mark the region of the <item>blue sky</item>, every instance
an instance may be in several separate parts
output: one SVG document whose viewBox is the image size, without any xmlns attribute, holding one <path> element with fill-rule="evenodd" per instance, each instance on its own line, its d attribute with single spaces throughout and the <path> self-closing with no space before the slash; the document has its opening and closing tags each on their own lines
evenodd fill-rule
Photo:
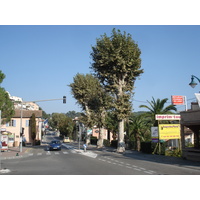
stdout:
<svg viewBox="0 0 200 200">
<path fill-rule="evenodd" d="M 131 25 L 125 26 L 109 25 L 93 26 L 95 25 L 85 26 L 72 25 L 57 26 L 6 26 L 0 25 L 0 69 L 6 76 L 2 86 L 14 96 L 22 97 L 26 101 L 62 98 L 63 94 L 67 96 L 67 103 L 63 105 L 62 101 L 47 102 L 37 103 L 48 113 L 57 112 L 61 112 L 65 113 L 72 110 L 81 111 L 75 100 L 72 96 L 68 85 L 73 82 L 73 77 L 78 73 L 90 73 L 90 64 L 92 61 L 90 57 L 91 46 L 96 44 L 96 39 L 105 33 L 110 34 L 112 29 L 116 28 L 131 34 L 141 50 L 142 67 L 144 71 L 140 78 L 136 80 L 134 93 L 133 108 L 136 111 L 141 111 L 145 109 L 139 109 L 139 105 L 146 104 L 146 100 L 150 100 L 153 98 L 168 98 L 170 103 L 171 99 L 171 95 L 185 95 L 187 99 L 195 100 L 194 92 L 200 92 L 200 83 L 193 89 L 188 85 L 191 79 L 192 74 L 200 77 L 199 67 L 200 63 L 199 57 L 200 53 L 200 26 L 179 26 L 157 25 L 153 26 L 141 25 Z M 176 106 L 180 110 L 184 110 L 184 106 Z M 191 100 L 187 103 L 190 105 Z"/>
</svg>

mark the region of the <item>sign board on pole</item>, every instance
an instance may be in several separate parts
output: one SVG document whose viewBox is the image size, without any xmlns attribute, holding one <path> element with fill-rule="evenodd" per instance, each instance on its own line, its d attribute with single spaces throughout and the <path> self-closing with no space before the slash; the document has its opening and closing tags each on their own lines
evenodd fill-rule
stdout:
<svg viewBox="0 0 200 200">
<path fill-rule="evenodd" d="M 184 98 L 184 96 L 180 96 L 172 95 L 171 98 L 172 104 L 175 105 L 185 105 Z"/>
<path fill-rule="evenodd" d="M 151 134 L 152 142 L 156 142 L 157 144 L 158 140 L 158 127 L 151 127 Z"/>
<path fill-rule="evenodd" d="M 93 134 L 92 133 L 92 129 L 88 129 L 90 130 L 87 130 L 87 135 Z"/>
<path fill-rule="evenodd" d="M 159 138 L 162 139 L 166 140 L 167 139 L 180 139 L 180 124 L 159 124 Z"/>
<path fill-rule="evenodd" d="M 180 115 L 173 115 L 161 114 L 157 114 L 156 116 L 155 114 L 155 119 L 158 120 L 180 120 L 181 119 Z"/>
</svg>

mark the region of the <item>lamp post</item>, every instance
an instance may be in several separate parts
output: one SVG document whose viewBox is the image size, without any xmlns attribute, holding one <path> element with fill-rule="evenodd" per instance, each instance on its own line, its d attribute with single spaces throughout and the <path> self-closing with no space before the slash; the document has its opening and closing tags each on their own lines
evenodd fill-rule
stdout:
<svg viewBox="0 0 200 200">
<path fill-rule="evenodd" d="M 189 84 L 193 89 L 197 84 L 194 80 L 195 77 L 198 81 L 200 84 L 200 79 L 197 77 L 193 75 L 191 77 L 191 82 Z"/>
</svg>

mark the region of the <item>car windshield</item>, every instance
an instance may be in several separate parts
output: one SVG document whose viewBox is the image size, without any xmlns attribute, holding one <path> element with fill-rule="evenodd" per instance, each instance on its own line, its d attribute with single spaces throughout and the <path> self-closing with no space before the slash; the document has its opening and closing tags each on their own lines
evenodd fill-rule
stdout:
<svg viewBox="0 0 200 200">
<path fill-rule="evenodd" d="M 60 141 L 52 141 L 51 144 L 60 144 Z"/>
</svg>

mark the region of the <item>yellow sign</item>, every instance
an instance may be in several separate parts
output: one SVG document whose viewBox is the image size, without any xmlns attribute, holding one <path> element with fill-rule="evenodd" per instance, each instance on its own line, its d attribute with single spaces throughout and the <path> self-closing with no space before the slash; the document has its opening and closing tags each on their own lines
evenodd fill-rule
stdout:
<svg viewBox="0 0 200 200">
<path fill-rule="evenodd" d="M 160 124 L 159 127 L 159 138 L 160 140 L 165 139 L 163 140 L 170 139 L 180 139 L 180 124 Z"/>
</svg>

